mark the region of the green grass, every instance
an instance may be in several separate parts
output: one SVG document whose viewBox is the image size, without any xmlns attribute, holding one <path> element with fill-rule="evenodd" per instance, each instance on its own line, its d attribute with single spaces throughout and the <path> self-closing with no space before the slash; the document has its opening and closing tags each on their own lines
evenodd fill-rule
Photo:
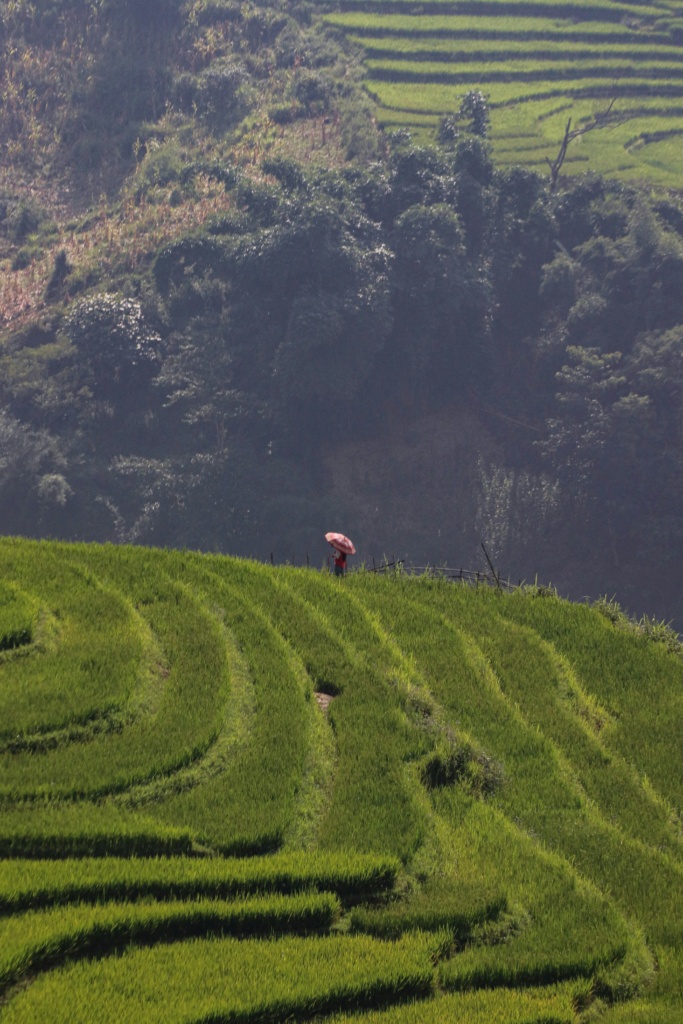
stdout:
<svg viewBox="0 0 683 1024">
<path fill-rule="evenodd" d="M 265 858 L 217 858 L 213 857 L 179 858 L 108 858 L 40 861 L 12 860 L 0 861 L 0 914 L 61 904 L 111 901 L 117 899 L 128 901 L 150 897 L 156 899 L 193 899 L 210 897 L 226 899 L 273 892 L 290 894 L 306 890 L 329 890 L 347 899 L 371 898 L 393 889 L 399 865 L 390 858 L 365 856 L 356 854 L 287 853 Z"/>
<path fill-rule="evenodd" d="M 644 5 L 611 3 L 607 0 L 588 0 L 588 2 L 570 2 L 559 3 L 555 0 L 528 0 L 519 7 L 522 16 L 532 16 L 548 8 L 552 8 L 554 16 L 565 18 L 574 16 L 579 20 L 597 20 L 602 18 L 606 20 L 621 21 L 624 17 L 641 15 L 645 18 L 664 17 L 671 14 L 669 6 L 652 4 L 648 6 Z M 452 0 L 428 0 L 420 5 L 423 15 L 429 15 L 454 6 Z M 483 12 L 499 11 L 509 15 L 509 6 L 498 0 L 477 0 L 477 7 Z M 381 10 L 384 0 L 344 0 L 344 6 L 351 10 L 355 7 L 360 7 L 365 10 L 372 6 L 375 10 Z M 398 3 L 410 4 L 411 0 L 395 0 Z M 394 0 L 390 0 L 392 8 Z"/>
<path fill-rule="evenodd" d="M 486 76 L 491 74 L 494 61 L 499 71 L 505 72 L 520 61 L 529 62 L 530 71 L 546 61 L 548 74 L 552 72 L 557 61 L 564 71 L 563 63 L 569 61 L 582 72 L 605 64 L 609 67 L 617 60 L 623 60 L 628 68 L 639 68 L 642 62 L 651 62 L 646 70 L 656 69 L 660 64 L 664 67 L 675 67 L 683 61 L 683 49 L 671 46 L 640 46 L 636 48 L 630 43 L 611 43 L 607 49 L 604 42 L 587 44 L 560 37 L 553 40 L 534 41 L 513 39 L 471 40 L 458 44 L 456 40 L 434 36 L 422 36 L 417 39 L 402 35 L 389 37 L 356 36 L 350 35 L 351 39 L 363 45 L 368 58 L 388 57 L 401 58 L 411 61 L 444 60 L 462 66 L 462 71 L 467 72 L 470 64 L 474 64 L 477 73 Z M 489 64 L 488 73 L 478 62 Z"/>
<path fill-rule="evenodd" d="M 649 791 L 621 757 L 613 757 L 591 733 L 564 695 L 573 683 L 572 675 L 531 632 L 517 632 L 498 621 L 496 595 L 483 591 L 473 595 L 444 583 L 424 584 L 421 604 L 392 600 L 387 586 L 374 587 L 377 606 L 402 646 L 412 653 L 452 726 L 476 737 L 490 755 L 502 763 L 506 779 L 494 799 L 510 818 L 522 824 L 551 848 L 564 855 L 599 886 L 608 887 L 626 912 L 631 911 L 653 941 L 679 941 L 683 934 L 675 908 L 683 899 L 683 847 L 671 806 Z M 651 650 L 634 638 L 651 669 L 666 653 Z M 671 736 L 680 735 L 682 707 L 678 714 L 671 712 Z M 373 591 L 366 585 L 366 601 Z"/>
<path fill-rule="evenodd" d="M 6 801 L 30 797 L 95 795 L 113 792 L 192 762 L 205 751 L 217 736 L 227 684 L 227 674 L 224 644 L 217 622 L 192 596 L 186 588 L 156 574 L 151 580 L 144 571 L 132 595 L 139 605 L 141 615 L 157 638 L 169 668 L 155 714 L 135 719 L 121 729 L 96 736 L 90 742 L 62 744 L 37 755 L 30 750 L 9 751 L 0 756 L 0 797 Z M 128 646 L 119 639 L 118 647 L 125 652 Z M 89 677 L 97 680 L 97 664 Z M 88 673 L 87 662 L 82 669 Z"/>
<path fill-rule="evenodd" d="M 393 4 L 383 14 L 383 3 L 346 4 L 347 10 L 327 14 L 325 19 L 346 33 L 363 52 L 368 73 L 366 88 L 379 104 L 378 121 L 383 125 L 409 127 L 416 133 L 416 142 L 431 140 L 440 116 L 457 112 L 464 95 L 473 88 L 484 92 L 492 115 L 490 135 L 495 159 L 502 164 L 522 164 L 539 169 L 556 156 L 568 117 L 577 125 L 599 112 L 616 98 L 615 111 L 628 118 L 627 130 L 594 131 L 573 145 L 563 170 L 570 174 L 585 169 L 626 178 L 645 178 L 674 187 L 681 183 L 676 138 L 660 137 L 649 121 L 648 108 L 653 99 L 681 96 L 681 47 L 668 31 L 668 21 L 677 9 L 646 7 L 618 10 L 616 5 L 570 3 L 548 9 L 543 2 L 523 5 L 513 11 L 508 5 L 479 1 L 460 11 L 443 3 L 422 4 L 419 12 L 400 14 Z M 551 99 L 563 105 L 563 122 L 545 124 L 538 101 Z M 514 138 L 520 143 L 513 148 L 502 142 Z"/>
<path fill-rule="evenodd" d="M 603 735 L 603 742 L 619 752 L 652 782 L 656 789 L 680 811 L 683 807 L 683 777 L 671 769 L 680 755 L 680 737 L 683 733 L 683 662 L 663 649 L 638 636 L 619 633 L 604 617 L 586 607 L 555 599 L 527 601 L 514 598 L 501 604 L 501 611 L 507 617 L 529 626 L 571 661 L 577 680 L 598 699 L 613 716 Z"/>
<path fill-rule="evenodd" d="M 245 600 L 246 590 L 227 574 L 225 579 L 188 556 L 170 560 L 170 571 L 180 578 L 191 579 L 203 599 L 229 627 L 251 679 L 254 707 L 248 733 L 234 751 L 229 750 L 218 771 L 205 778 L 198 776 L 196 785 L 186 792 L 168 796 L 163 802 L 150 805 L 150 813 L 176 825 L 196 824 L 202 839 L 228 853 L 258 852 L 279 847 L 294 815 L 297 794 L 302 784 L 306 752 L 312 728 L 312 708 L 310 684 L 302 665 L 296 660 L 285 638 L 276 631 L 268 618 L 250 600 Z M 233 663 L 233 688 L 237 666 Z"/>
<path fill-rule="evenodd" d="M 94 804 L 88 801 L 47 801 L 39 803 L 29 802 L 3 808 L 0 817 L 0 858 L 27 858 L 31 859 L 52 858 L 120 856 L 150 856 L 189 853 L 192 847 L 192 831 L 166 826 L 140 814 L 132 813 L 110 804 Z"/>
<path fill-rule="evenodd" d="M 129 603 L 120 595 L 48 547 L 29 550 L 7 540 L 0 545 L 0 570 L 5 578 L 22 579 L 21 589 L 10 602 L 11 591 L 4 591 L 3 618 L 9 616 L 7 629 L 27 629 L 36 646 L 31 657 L 5 660 L 0 695 L 0 750 L 10 742 L 17 743 L 76 724 L 85 723 L 122 711 L 151 668 L 148 638 Z M 10 626 L 12 616 L 20 615 L 20 626 Z"/>
<path fill-rule="evenodd" d="M 608 1022 L 675 1020 L 681 1001 L 683 821 L 683 660 L 590 607 L 522 592 L 507 595 L 433 580 L 357 573 L 340 580 L 323 573 L 184 552 L 2 541 L 5 572 L 0 595 L 0 625 L 31 630 L 29 640 L 0 659 L 0 687 L 25 681 L 41 694 L 41 666 L 64 663 L 88 636 L 89 600 L 110 608 L 121 660 L 107 661 L 107 621 L 95 623 L 97 646 L 114 677 L 99 684 L 97 663 L 84 682 L 102 709 L 118 685 L 118 728 L 98 729 L 75 709 L 58 724 L 50 700 L 33 703 L 27 743 L 4 747 L 0 825 L 0 968 L 3 1021 L 263 1021 L 310 1017 L 341 1022 L 445 1021 Z M 545 124 L 564 114 L 542 100 Z M 315 699 L 322 691 L 332 699 L 324 713 Z M 127 689 L 117 666 L 130 664 Z M 666 119 L 653 99 L 651 119 Z"/>
<path fill-rule="evenodd" d="M 383 1012 L 335 1015 L 329 1019 L 329 1024 L 490 1024 L 494 1021 L 503 1021 L 507 1024 L 538 1024 L 542 1021 L 557 1024 L 572 1024 L 576 1019 L 575 1007 L 577 1002 L 586 998 L 587 985 L 579 981 L 523 991 L 502 989 L 466 992 L 394 1008 Z"/>
<path fill-rule="evenodd" d="M 223 939 L 204 939 L 129 952 L 118 958 L 82 963 L 45 975 L 12 1002 L 4 1017 L 10 1024 L 41 1019 L 89 1024 L 138 1022 L 142 1002 L 146 1024 L 188 1021 L 276 1021 L 289 1017 L 341 1009 L 352 1002 L 379 1003 L 430 992 L 432 981 L 432 957 L 439 947 L 437 939 L 418 936 L 388 944 L 367 937 L 302 939 L 260 942 Z"/>
<path fill-rule="evenodd" d="M 131 904 L 120 903 L 29 912 L 16 915 L 0 924 L 0 992 L 10 984 L 19 982 L 27 974 L 41 972 L 64 961 L 126 949 L 132 944 L 146 944 L 180 940 L 213 934 L 246 936 L 327 930 L 340 912 L 339 900 L 331 894 L 317 893 L 291 896 L 273 895 L 232 902 L 216 900 Z"/>
<path fill-rule="evenodd" d="M 39 603 L 17 587 L 3 582 L 0 586 L 0 653 L 5 654 L 32 642 L 35 636 L 39 610 Z"/>
<path fill-rule="evenodd" d="M 462 94 L 474 86 L 519 82 L 531 83 L 540 82 L 551 84 L 557 80 L 582 82 L 604 78 L 610 91 L 617 92 L 613 81 L 618 80 L 622 88 L 625 80 L 646 78 L 654 84 L 661 82 L 677 85 L 683 75 L 683 68 L 679 62 L 637 62 L 608 55 L 602 59 L 560 59 L 549 61 L 534 56 L 514 58 L 506 62 L 470 61 L 460 65 L 446 61 L 414 60 L 411 55 L 402 60 L 390 59 L 368 59 L 366 64 L 375 79 L 395 82 L 406 81 L 442 82 L 460 86 Z"/>
<path fill-rule="evenodd" d="M 298 573 L 291 576 L 294 590 L 316 608 L 327 656 L 334 662 L 327 670 L 341 691 L 329 713 L 338 743 L 336 778 L 326 819 L 321 828 L 319 841 L 323 848 L 334 849 L 354 848 L 366 852 L 388 851 L 407 862 L 419 845 L 425 828 L 424 813 L 416 796 L 406 763 L 420 752 L 421 738 L 412 736 L 391 681 L 398 667 L 393 651 L 382 640 L 367 612 L 340 589 L 337 580 L 317 573 Z"/>
<path fill-rule="evenodd" d="M 408 898 L 394 901 L 383 907 L 360 907 L 353 910 L 350 915 L 351 931 L 362 932 L 384 938 L 396 938 L 407 932 L 446 930 L 460 943 L 470 940 L 477 929 L 486 922 L 498 920 L 504 912 L 509 910 L 506 897 L 500 892 L 496 893 L 491 885 L 479 880 L 447 887 L 433 881 Z"/>
<path fill-rule="evenodd" d="M 506 987 L 545 984 L 576 977 L 593 977 L 600 985 L 616 994 L 627 976 L 636 986 L 651 978 L 653 963 L 642 937 L 605 896 L 591 884 L 586 882 L 566 860 L 544 850 L 535 835 L 523 834 L 500 812 L 457 791 L 448 791 L 439 795 L 435 805 L 449 828 L 449 846 L 460 863 L 468 863 L 467 875 L 482 878 L 496 876 L 505 886 L 511 906 L 517 911 L 500 929 L 488 929 L 440 967 L 440 981 L 446 988 L 461 991 L 482 987 Z"/>
<path fill-rule="evenodd" d="M 504 38 L 553 39 L 588 41 L 596 37 L 603 41 L 627 41 L 635 47 L 652 45 L 655 41 L 668 45 L 671 37 L 665 33 L 653 33 L 641 34 L 623 24 L 597 21 L 579 21 L 555 18 L 516 16 L 501 14 L 495 17 L 483 15 L 475 16 L 429 14 L 409 15 L 374 13 L 359 10 L 326 15 L 326 21 L 341 28 L 347 29 L 356 35 L 391 37 L 402 35 L 419 39 L 424 36 L 449 37 L 461 40 L 465 37 L 473 41 Z"/>
</svg>

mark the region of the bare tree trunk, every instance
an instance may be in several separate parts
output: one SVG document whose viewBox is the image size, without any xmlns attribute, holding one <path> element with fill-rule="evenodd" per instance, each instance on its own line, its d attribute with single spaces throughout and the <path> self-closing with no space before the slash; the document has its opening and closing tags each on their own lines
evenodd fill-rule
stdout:
<svg viewBox="0 0 683 1024">
<path fill-rule="evenodd" d="M 612 109 L 617 98 L 613 98 L 604 111 L 594 115 L 592 122 L 575 129 L 571 130 L 572 118 L 568 119 L 562 141 L 556 159 L 552 161 L 546 157 L 546 161 L 550 168 L 550 190 L 555 191 L 560 171 L 566 157 L 569 144 L 573 140 L 586 134 L 591 131 L 621 124 L 630 119 L 628 115 L 612 115 Z"/>
<path fill-rule="evenodd" d="M 549 165 L 551 174 L 550 183 L 551 192 L 555 190 L 560 170 L 564 162 L 571 137 L 571 126 L 572 120 L 570 116 L 567 122 L 563 139 L 556 159 L 552 163 L 546 156 L 546 160 Z"/>
</svg>

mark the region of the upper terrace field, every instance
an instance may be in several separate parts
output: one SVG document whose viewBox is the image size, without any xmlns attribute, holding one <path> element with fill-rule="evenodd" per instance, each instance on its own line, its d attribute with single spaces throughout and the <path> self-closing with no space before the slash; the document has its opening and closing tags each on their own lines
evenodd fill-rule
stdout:
<svg viewBox="0 0 683 1024">
<path fill-rule="evenodd" d="M 365 49 L 368 90 L 381 104 L 380 120 L 384 125 L 410 128 L 420 139 L 433 132 L 442 116 L 457 112 L 464 94 L 474 89 L 484 92 L 491 111 L 491 139 L 498 164 L 521 164 L 543 171 L 556 156 L 569 117 L 574 128 L 587 124 L 613 101 L 614 123 L 608 128 L 590 132 L 571 144 L 563 172 L 591 170 L 628 179 L 645 179 L 673 187 L 680 186 L 683 175 L 681 136 L 683 129 L 683 8 L 677 4 L 632 5 L 599 0 L 571 3 L 537 0 L 527 3 L 501 3 L 496 0 L 469 0 L 465 3 L 435 0 L 417 5 L 407 0 L 344 0 L 326 17 Z"/>
<path fill-rule="evenodd" d="M 603 613 L 534 590 L 507 594 L 431 579 L 352 574 L 342 581 L 321 573 L 189 553 L 0 541 L 0 597 L 0 1014 L 5 1022 L 240 1021 L 323 1020 L 340 1024 L 482 1022 L 678 1022 L 682 1005 L 683 807 L 683 662 L 678 654 L 613 624 Z"/>
</svg>

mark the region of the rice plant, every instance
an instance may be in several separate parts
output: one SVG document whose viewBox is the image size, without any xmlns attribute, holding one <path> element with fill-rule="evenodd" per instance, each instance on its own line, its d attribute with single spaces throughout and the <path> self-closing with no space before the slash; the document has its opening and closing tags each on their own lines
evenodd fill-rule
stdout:
<svg viewBox="0 0 683 1024">
<path fill-rule="evenodd" d="M 556 155 L 567 118 L 579 123 L 588 100 L 590 118 L 614 99 L 619 121 L 627 122 L 639 143 L 635 148 L 621 132 L 594 132 L 581 141 L 582 159 L 568 159 L 563 167 L 569 174 L 589 166 L 598 173 L 648 179 L 675 186 L 679 169 L 674 140 L 653 136 L 645 123 L 651 97 L 680 97 L 681 51 L 674 31 L 669 31 L 670 12 L 667 8 L 572 2 L 550 8 L 543 0 L 514 8 L 479 0 L 462 13 L 438 1 L 401 13 L 397 4 L 347 2 L 342 11 L 325 14 L 328 21 L 346 33 L 364 54 L 368 75 L 366 87 L 380 105 L 378 119 L 384 126 L 407 125 L 427 140 L 436 127 L 423 119 L 411 119 L 408 110 L 437 118 L 457 112 L 465 92 L 474 88 L 485 93 L 491 114 L 491 136 L 494 158 L 503 164 L 513 162 L 539 168 Z M 554 96 L 563 104 L 563 125 L 547 125 L 533 102 Z M 536 144 L 525 145 L 525 132 L 519 132 L 512 162 L 501 142 L 515 136 L 514 125 L 517 115 L 530 127 Z"/>
<path fill-rule="evenodd" d="M 525 590 L 508 594 L 431 579 L 356 573 L 339 582 L 329 574 L 185 552 L 3 541 L 0 625 L 8 637 L 22 632 L 22 642 L 0 653 L 0 697 L 27 687 L 23 733 L 4 736 L 0 826 L 0 978 L 3 1021 L 271 1021 L 317 1017 L 337 1024 L 484 1021 L 580 1023 L 586 1013 L 609 1023 L 676 1020 L 681 1006 L 683 873 L 681 752 L 683 663 L 678 646 L 651 624 L 626 628 L 614 609 L 585 607 Z M 49 671 L 80 663 L 83 702 L 57 714 L 66 677 Z M 650 117 L 675 123 L 675 103 L 652 98 Z M 561 115 L 550 98 L 534 100 L 549 120 Z M 92 632 L 92 660 L 82 658 Z"/>
</svg>

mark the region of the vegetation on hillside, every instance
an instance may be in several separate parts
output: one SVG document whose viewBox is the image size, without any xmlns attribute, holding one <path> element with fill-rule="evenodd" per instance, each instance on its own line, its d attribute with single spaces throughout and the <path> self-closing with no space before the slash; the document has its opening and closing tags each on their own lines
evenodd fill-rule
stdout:
<svg viewBox="0 0 683 1024">
<path fill-rule="evenodd" d="M 432 146 L 419 145 L 405 130 L 383 135 L 363 85 L 361 50 L 315 9 L 303 4 L 236 5 L 226 0 L 160 0 L 144 7 L 111 0 L 67 0 L 38 4 L 1 3 L 4 161 L 0 183 L 0 395 L 0 511 L 6 533 L 162 544 L 317 562 L 321 534 L 332 521 L 347 523 L 366 557 L 391 552 L 416 562 L 475 563 L 484 538 L 498 564 L 513 577 L 551 579 L 563 593 L 617 596 L 632 610 L 670 618 L 681 616 L 681 586 L 664 568 L 676 560 L 681 546 L 681 354 L 683 342 L 683 209 L 678 196 L 588 175 L 550 190 L 547 176 L 494 162 L 485 135 L 490 112 L 484 95 L 464 91 Z"/>
<path fill-rule="evenodd" d="M 3 540 L 0 561 L 5 582 L 0 621 L 22 627 L 23 640 L 1 652 L 0 690 L 22 684 L 34 712 L 0 717 L 0 1011 L 4 1022 L 273 1021 L 289 1017 L 341 1024 L 558 1021 L 567 1024 L 674 1021 L 680 1016 L 683 881 L 680 654 L 644 633 L 620 629 L 603 611 L 566 602 L 537 588 L 508 593 L 433 578 L 356 573 L 339 580 L 327 573 L 183 552 Z M 117 664 L 103 639 L 108 624 L 130 660 Z M 51 669 L 81 662 L 81 676 Z M 91 681 L 105 678 L 109 685 L 93 698 Z M 86 658 L 82 641 L 91 631 L 94 641 Z"/>
</svg>

